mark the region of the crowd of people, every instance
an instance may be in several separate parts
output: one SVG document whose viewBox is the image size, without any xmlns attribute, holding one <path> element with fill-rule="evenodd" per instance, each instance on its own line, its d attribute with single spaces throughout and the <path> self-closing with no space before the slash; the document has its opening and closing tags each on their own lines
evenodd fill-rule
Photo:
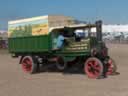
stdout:
<svg viewBox="0 0 128 96">
<path fill-rule="evenodd" d="M 7 40 L 0 40 L 0 49 L 4 49 L 8 48 Z"/>
<path fill-rule="evenodd" d="M 128 43 L 128 31 L 127 33 L 125 32 L 105 32 L 107 33 L 103 33 L 103 40 L 107 42 L 118 43 Z"/>
</svg>

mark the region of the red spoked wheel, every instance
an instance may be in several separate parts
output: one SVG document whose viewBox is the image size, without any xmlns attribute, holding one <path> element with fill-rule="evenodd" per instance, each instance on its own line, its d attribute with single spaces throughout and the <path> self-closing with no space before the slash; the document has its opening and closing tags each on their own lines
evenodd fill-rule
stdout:
<svg viewBox="0 0 128 96">
<path fill-rule="evenodd" d="M 85 63 L 84 70 L 88 77 L 91 78 L 95 79 L 102 75 L 103 71 L 103 63 L 98 59 L 94 57 L 92 57 L 88 59 L 87 60 Z"/>
<path fill-rule="evenodd" d="M 108 64 L 108 68 L 107 75 L 111 75 L 115 73 L 116 73 L 117 69 L 117 67 L 114 60 L 111 58 L 109 58 L 108 61 L 107 66 Z"/>
<path fill-rule="evenodd" d="M 31 73 L 31 74 L 36 72 L 37 70 L 37 64 L 33 61 L 35 61 L 34 58 L 33 58 L 30 56 L 27 56 L 23 57 L 23 58 L 21 63 L 23 71 L 27 73 Z"/>
</svg>

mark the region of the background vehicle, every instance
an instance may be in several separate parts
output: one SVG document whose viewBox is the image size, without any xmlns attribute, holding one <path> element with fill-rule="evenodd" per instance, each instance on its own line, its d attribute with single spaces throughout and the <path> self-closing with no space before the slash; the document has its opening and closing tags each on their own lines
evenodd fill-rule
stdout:
<svg viewBox="0 0 128 96">
<path fill-rule="evenodd" d="M 24 71 L 30 73 L 35 73 L 39 69 L 39 65 L 41 64 L 45 65 L 52 64 L 54 63 L 58 69 L 62 71 L 63 70 L 68 67 L 68 64 L 71 64 L 73 66 L 77 65 L 78 66 L 80 70 L 84 70 L 86 74 L 87 74 L 89 78 L 97 78 L 103 74 L 111 74 L 115 72 L 116 70 L 116 66 L 113 61 L 109 56 L 108 54 L 108 50 L 106 46 L 102 40 L 102 21 L 98 21 L 94 24 L 74 24 L 61 26 L 51 27 L 50 23 L 49 18 L 48 16 L 43 16 L 41 17 L 36 17 L 27 19 L 12 21 L 9 22 L 9 34 L 8 32 L 9 40 L 9 51 L 12 55 L 13 57 L 17 57 L 21 56 L 20 63 L 21 64 Z M 60 31 L 61 32 L 63 31 L 65 35 L 67 38 L 63 48 L 59 50 L 56 50 L 56 41 Z M 75 33 L 76 32 L 81 29 L 79 40 L 77 41 Z M 94 28 L 95 26 L 97 33 L 91 32 L 91 28 Z"/>
</svg>

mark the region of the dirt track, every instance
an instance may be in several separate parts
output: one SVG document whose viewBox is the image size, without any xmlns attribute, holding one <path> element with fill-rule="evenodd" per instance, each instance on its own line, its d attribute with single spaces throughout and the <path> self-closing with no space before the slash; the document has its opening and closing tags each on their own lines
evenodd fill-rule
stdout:
<svg viewBox="0 0 128 96">
<path fill-rule="evenodd" d="M 65 75 L 61 73 L 56 73 L 52 72 L 48 73 L 48 72 L 31 75 L 23 73 L 19 64 L 16 64 L 20 61 L 18 59 L 14 59 L 8 54 L 2 51 L 0 54 L 0 96 L 128 96 L 128 50 L 128 45 L 121 45 L 118 44 L 114 45 L 108 45 L 108 46 L 110 49 L 110 54 L 114 59 L 117 63 L 118 68 L 118 72 L 120 72 L 120 75 L 113 76 L 109 76 L 109 77 L 105 79 L 97 80 L 87 79 L 89 78 L 85 75 L 81 74 L 71 74 Z"/>
</svg>

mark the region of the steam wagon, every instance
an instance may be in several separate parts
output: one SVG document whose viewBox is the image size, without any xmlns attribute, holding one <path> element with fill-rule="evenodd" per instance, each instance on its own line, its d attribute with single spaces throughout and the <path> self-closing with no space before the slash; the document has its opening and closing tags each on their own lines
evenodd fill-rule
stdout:
<svg viewBox="0 0 128 96">
<path fill-rule="evenodd" d="M 56 20 L 53 20 L 58 22 L 52 22 L 52 18 L 51 20 L 49 16 L 38 16 L 40 17 L 35 17 L 26 19 L 11 21 L 8 22 L 8 43 L 9 51 L 13 57 L 17 58 L 20 57 L 19 63 L 21 64 L 23 71 L 24 71 L 31 74 L 36 72 L 38 71 L 41 64 L 44 66 L 44 65 L 55 64 L 57 68 L 61 71 L 62 71 L 70 66 L 75 66 L 79 68 L 79 70 L 83 70 L 87 75 L 90 78 L 97 78 L 104 74 L 110 75 L 114 73 L 116 70 L 116 66 L 113 60 L 109 57 L 108 53 L 108 49 L 105 44 L 102 40 L 102 21 L 97 21 L 93 24 L 82 24 L 84 23 L 78 24 L 69 22 L 69 20 L 66 22 L 62 20 L 60 24 L 57 24 L 60 22 Z M 62 32 L 63 32 L 66 38 L 64 41 L 63 47 L 60 49 L 57 48 L 57 39 L 61 31 Z M 92 31 L 96 29 L 96 32 Z"/>
</svg>

